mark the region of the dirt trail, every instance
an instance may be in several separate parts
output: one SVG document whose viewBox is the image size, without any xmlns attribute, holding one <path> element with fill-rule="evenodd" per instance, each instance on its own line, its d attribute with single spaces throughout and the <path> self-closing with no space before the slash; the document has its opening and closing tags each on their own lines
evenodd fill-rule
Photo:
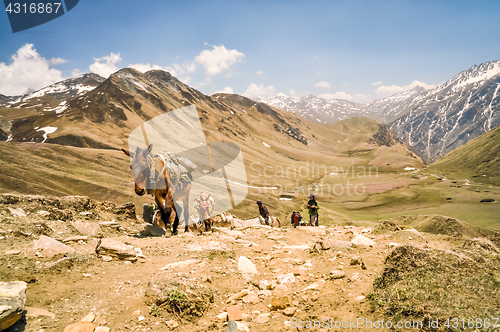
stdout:
<svg viewBox="0 0 500 332">
<path fill-rule="evenodd" d="M 226 331 L 226 319 L 216 317 L 227 311 L 230 306 L 238 304 L 244 317 L 238 323 L 241 331 L 277 331 L 296 330 L 290 322 L 306 324 L 315 320 L 331 319 L 330 324 L 362 318 L 376 320 L 367 296 L 373 289 L 373 281 L 384 270 L 384 259 L 393 249 L 391 242 L 425 245 L 429 237 L 408 236 L 408 232 L 374 234 L 370 228 L 346 226 L 283 228 L 258 226 L 235 229 L 216 227 L 213 233 L 198 236 L 191 233 L 183 233 L 171 238 L 140 236 L 145 225 L 110 204 L 91 202 L 86 205 L 79 199 L 66 205 L 45 199 L 6 199 L 4 194 L 0 211 L 2 222 L 0 226 L 0 277 L 2 281 L 21 280 L 28 282 L 27 306 L 45 309 L 54 314 L 54 318 L 42 315 L 24 318 L 8 331 L 60 332 L 68 325 L 77 322 L 90 313 L 95 314 L 94 324 L 116 331 Z M 101 233 L 65 243 L 78 253 L 50 255 L 43 250 L 34 248 L 34 243 L 44 235 L 63 241 L 71 237 L 83 235 L 72 225 L 77 221 L 86 225 L 100 225 Z M 135 262 L 95 255 L 98 238 L 111 238 L 131 246 L 141 253 Z M 248 257 L 259 273 L 247 275 L 239 271 L 238 264 L 241 256 Z M 353 246 L 349 241 L 361 234 L 374 241 L 374 246 Z M 230 297 L 246 289 L 250 295 L 227 302 Z M 282 309 L 270 308 L 282 297 L 286 299 Z M 449 241 L 437 239 L 436 245 L 449 248 Z M 55 219 L 57 213 L 68 220 Z M 313 327 L 310 331 L 321 331 Z"/>
</svg>

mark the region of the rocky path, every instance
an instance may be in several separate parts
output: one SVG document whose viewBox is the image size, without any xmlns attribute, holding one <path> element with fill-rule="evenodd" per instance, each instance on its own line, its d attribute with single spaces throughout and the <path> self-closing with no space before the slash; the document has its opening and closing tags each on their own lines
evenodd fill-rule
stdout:
<svg viewBox="0 0 500 332">
<path fill-rule="evenodd" d="M 372 292 L 374 281 L 384 271 L 384 260 L 394 248 L 406 243 L 427 247 L 430 237 L 413 230 L 393 230 L 387 233 L 373 234 L 370 228 L 348 226 L 279 228 L 257 225 L 237 228 L 215 227 L 212 233 L 200 235 L 185 232 L 171 238 L 144 236 L 144 225 L 128 212 L 130 207 L 86 201 L 82 198 L 62 199 L 55 203 L 43 198 L 13 198 L 3 195 L 0 230 L 0 276 L 2 281 L 20 280 L 26 283 L 26 312 L 18 322 L 6 331 L 67 332 L 90 331 L 295 331 L 316 321 L 327 322 L 320 326 L 309 326 L 311 331 L 335 330 L 333 323 L 376 318 L 367 296 Z M 437 246 L 447 249 L 451 247 L 448 241 L 433 238 Z"/>
</svg>

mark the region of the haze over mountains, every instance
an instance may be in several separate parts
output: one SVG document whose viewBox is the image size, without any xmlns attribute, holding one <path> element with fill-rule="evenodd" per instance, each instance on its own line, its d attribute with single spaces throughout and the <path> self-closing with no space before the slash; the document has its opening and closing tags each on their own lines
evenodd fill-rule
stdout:
<svg viewBox="0 0 500 332">
<path fill-rule="evenodd" d="M 293 112 L 313 121 L 329 123 L 355 116 L 365 116 L 386 122 L 395 133 L 402 140 L 418 155 L 429 164 L 459 146 L 497 126 L 500 125 L 500 61 L 491 61 L 471 68 L 460 73 L 435 88 L 428 90 L 418 87 L 386 98 L 373 101 L 369 103 L 360 104 L 344 100 L 327 100 L 312 96 L 306 96 L 300 98 L 281 96 L 260 100 L 275 107 Z"/>
</svg>

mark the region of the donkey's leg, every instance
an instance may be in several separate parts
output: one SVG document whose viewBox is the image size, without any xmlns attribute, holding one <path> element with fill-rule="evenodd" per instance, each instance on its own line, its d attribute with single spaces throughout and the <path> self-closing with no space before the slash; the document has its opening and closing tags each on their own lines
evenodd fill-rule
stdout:
<svg viewBox="0 0 500 332">
<path fill-rule="evenodd" d="M 189 195 L 186 195 L 186 196 L 183 200 L 184 213 L 185 231 L 186 232 L 188 232 L 189 220 Z"/>
<path fill-rule="evenodd" d="M 179 218 L 179 214 L 183 213 L 182 212 L 182 208 L 174 201 L 172 201 L 172 209 L 173 207 L 175 217 L 173 221 L 173 235 L 177 235 L 178 233 Z M 172 220 L 172 216 L 170 219 Z"/>
<path fill-rule="evenodd" d="M 161 218 L 163 225 L 157 225 L 165 229 L 165 231 L 169 231 L 172 224 L 171 220 L 172 214 L 172 209 L 171 207 L 167 205 L 167 200 L 166 191 L 164 190 L 155 190 L 154 194 L 156 203 L 160 212 Z"/>
</svg>

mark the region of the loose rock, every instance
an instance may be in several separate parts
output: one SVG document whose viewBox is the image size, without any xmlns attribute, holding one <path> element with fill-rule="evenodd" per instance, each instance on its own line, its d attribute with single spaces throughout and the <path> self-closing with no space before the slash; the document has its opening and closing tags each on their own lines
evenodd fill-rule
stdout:
<svg viewBox="0 0 500 332">
<path fill-rule="evenodd" d="M 136 253 L 133 248 L 133 247 L 126 245 L 120 241 L 114 240 L 107 238 L 103 238 L 105 239 L 100 239 L 95 252 L 99 255 L 105 255 L 109 256 L 116 257 L 122 260 L 135 261 L 137 260 Z"/>
<path fill-rule="evenodd" d="M 270 310 L 272 311 L 281 310 L 287 308 L 289 305 L 289 301 L 288 297 L 273 297 L 271 300 L 271 305 Z"/>
<path fill-rule="evenodd" d="M 362 235 L 357 235 L 350 241 L 356 246 L 374 246 L 375 244 L 376 243 L 372 240 Z"/>
<path fill-rule="evenodd" d="M 76 323 L 66 326 L 63 332 L 93 332 L 95 328 L 95 325 L 91 323 L 85 322 L 79 322 L 77 323 Z"/>
<path fill-rule="evenodd" d="M 244 256 L 240 256 L 238 262 L 238 270 L 243 273 L 256 274 L 258 274 L 258 272 L 255 266 L 248 258 Z"/>
<path fill-rule="evenodd" d="M 27 288 L 27 284 L 22 281 L 11 281 L 9 282 L 0 282 L 0 331 L 6 329 L 11 326 L 18 321 L 24 311 L 25 307 L 26 297 L 25 293 Z"/>
<path fill-rule="evenodd" d="M 34 250 L 43 250 L 43 254 L 48 257 L 53 256 L 57 254 L 75 252 L 76 250 L 56 240 L 51 238 L 44 235 L 40 235 L 40 239 L 34 242 Z"/>
</svg>

